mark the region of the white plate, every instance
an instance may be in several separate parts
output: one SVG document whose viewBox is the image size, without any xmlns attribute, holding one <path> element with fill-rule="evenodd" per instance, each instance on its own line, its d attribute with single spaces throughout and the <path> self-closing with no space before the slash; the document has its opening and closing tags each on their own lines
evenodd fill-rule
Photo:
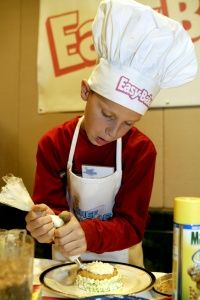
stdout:
<svg viewBox="0 0 200 300">
<path fill-rule="evenodd" d="M 33 272 L 34 276 L 33 280 L 33 284 L 38 285 L 36 284 L 40 284 L 40 282 L 39 277 L 41 273 L 47 269 L 56 265 L 60 265 L 60 262 L 53 260 L 48 259 L 44 259 L 34 258 Z"/>
<path fill-rule="evenodd" d="M 73 262 L 68 264 L 60 264 L 62 265 L 52 267 L 44 271 L 40 276 L 40 282 L 46 287 L 55 292 L 61 293 L 63 295 L 70 297 L 77 298 L 81 298 L 93 296 L 103 294 L 101 293 L 97 293 L 87 292 L 78 288 L 75 284 L 66 285 L 68 277 L 69 272 L 73 272 L 76 268 L 76 266 Z M 150 272 L 142 268 L 135 266 L 127 264 L 112 262 L 108 262 L 117 267 L 122 277 L 123 283 L 123 287 L 111 292 L 105 292 L 104 295 L 134 295 L 145 290 L 150 289 L 153 285 L 155 281 L 155 276 Z"/>
</svg>

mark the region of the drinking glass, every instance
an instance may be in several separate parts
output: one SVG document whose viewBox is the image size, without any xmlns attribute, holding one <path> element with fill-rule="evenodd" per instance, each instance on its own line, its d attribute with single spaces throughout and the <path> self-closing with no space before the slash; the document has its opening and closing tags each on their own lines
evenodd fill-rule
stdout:
<svg viewBox="0 0 200 300">
<path fill-rule="evenodd" d="M 10 230 L 0 230 L 0 300 L 31 300 L 32 296 L 33 270 L 34 246 L 34 241 L 32 237 L 27 234 L 26 230 L 14 229 Z"/>
</svg>

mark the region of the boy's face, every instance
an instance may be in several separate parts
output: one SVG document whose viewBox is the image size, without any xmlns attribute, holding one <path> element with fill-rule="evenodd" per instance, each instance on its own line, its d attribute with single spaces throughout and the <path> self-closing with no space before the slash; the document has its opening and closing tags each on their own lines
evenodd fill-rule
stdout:
<svg viewBox="0 0 200 300">
<path fill-rule="evenodd" d="M 85 115 L 83 126 L 91 143 L 98 146 L 102 146 L 106 144 L 116 140 L 121 137 L 125 135 L 135 123 L 141 119 L 141 115 L 127 108 L 122 106 L 99 95 L 91 91 L 88 96 L 84 115 Z"/>
</svg>

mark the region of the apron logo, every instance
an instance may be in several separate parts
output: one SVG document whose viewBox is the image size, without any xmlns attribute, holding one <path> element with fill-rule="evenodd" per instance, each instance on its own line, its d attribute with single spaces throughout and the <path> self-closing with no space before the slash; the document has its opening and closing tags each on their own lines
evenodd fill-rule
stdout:
<svg viewBox="0 0 200 300">
<path fill-rule="evenodd" d="M 74 212 L 76 216 L 80 221 L 88 219 L 92 219 L 94 218 L 99 219 L 103 221 L 104 221 L 112 217 L 113 214 L 111 212 L 102 214 L 100 212 L 98 209 L 90 210 L 82 210 L 78 207 L 77 206 L 74 210 Z"/>
<path fill-rule="evenodd" d="M 129 78 L 125 77 L 126 76 L 121 76 L 117 85 L 116 90 L 125 94 L 128 95 L 131 100 L 135 100 L 140 102 L 144 104 L 145 106 L 149 107 L 153 99 L 152 98 L 152 94 L 148 94 L 148 91 L 145 89 L 140 89 L 136 86 L 131 83 Z"/>
</svg>

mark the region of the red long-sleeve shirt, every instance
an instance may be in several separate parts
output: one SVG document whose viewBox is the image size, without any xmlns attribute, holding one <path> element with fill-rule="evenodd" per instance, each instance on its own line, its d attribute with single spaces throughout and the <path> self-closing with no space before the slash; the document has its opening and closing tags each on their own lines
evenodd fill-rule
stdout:
<svg viewBox="0 0 200 300">
<path fill-rule="evenodd" d="M 85 234 L 87 242 L 87 250 L 98 253 L 119 250 L 130 247 L 142 240 L 148 215 L 148 208 L 152 189 L 154 174 L 156 155 L 155 147 L 148 137 L 147 137 L 136 128 L 132 128 L 122 139 L 122 184 L 116 196 L 113 211 L 113 217 L 108 220 L 104 221 L 97 219 L 88 219 L 80 222 Z M 39 142 L 37 154 L 37 163 L 33 199 L 36 204 L 45 203 L 57 213 L 69 209 L 66 197 L 66 185 L 67 183 L 66 172 L 68 156 L 74 131 L 79 117 L 77 117 L 51 130 L 44 135 Z M 74 155 L 73 166 L 73 172 L 77 174 L 81 174 L 81 164 L 105 166 L 116 166 L 116 142 L 112 142 L 103 146 L 97 146 L 90 143 L 84 130 L 80 129 L 79 135 Z"/>
</svg>

